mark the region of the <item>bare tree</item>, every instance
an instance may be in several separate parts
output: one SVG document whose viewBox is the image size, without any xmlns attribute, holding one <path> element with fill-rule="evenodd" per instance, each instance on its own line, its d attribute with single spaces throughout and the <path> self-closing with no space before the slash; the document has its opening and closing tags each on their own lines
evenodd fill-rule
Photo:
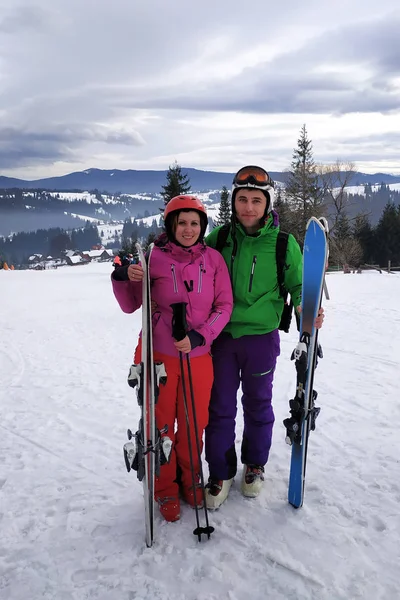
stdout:
<svg viewBox="0 0 400 600">
<path fill-rule="evenodd" d="M 355 175 L 356 171 L 354 162 L 344 162 L 337 158 L 335 163 L 328 165 L 317 165 L 317 171 L 321 187 L 322 197 L 327 208 L 327 213 L 330 223 L 330 232 L 335 235 L 335 231 L 338 227 L 340 221 L 343 217 L 347 217 L 347 210 L 350 205 L 349 196 L 346 189 L 350 184 Z"/>
<path fill-rule="evenodd" d="M 349 265 L 353 267 L 358 266 L 362 262 L 363 254 L 363 250 L 359 241 L 353 237 L 344 238 L 342 239 L 333 237 L 330 242 L 330 261 L 332 264 Z"/>
</svg>

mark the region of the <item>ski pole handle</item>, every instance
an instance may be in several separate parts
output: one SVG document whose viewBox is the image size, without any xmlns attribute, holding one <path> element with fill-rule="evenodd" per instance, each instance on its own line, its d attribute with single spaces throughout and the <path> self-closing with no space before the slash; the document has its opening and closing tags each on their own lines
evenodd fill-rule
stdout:
<svg viewBox="0 0 400 600">
<path fill-rule="evenodd" d="M 178 303 L 174 303 L 170 305 L 173 311 L 172 326 L 172 336 L 176 341 L 180 341 L 184 339 L 187 335 L 188 327 L 186 317 L 186 309 L 187 303 L 183 302 Z"/>
</svg>

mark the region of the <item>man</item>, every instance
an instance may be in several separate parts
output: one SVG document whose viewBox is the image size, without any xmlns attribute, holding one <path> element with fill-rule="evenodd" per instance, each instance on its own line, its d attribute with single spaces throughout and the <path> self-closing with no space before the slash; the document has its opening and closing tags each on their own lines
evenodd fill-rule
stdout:
<svg viewBox="0 0 400 600">
<path fill-rule="evenodd" d="M 234 177 L 232 191 L 232 221 L 223 248 L 219 248 L 218 232 L 221 228 L 214 229 L 207 237 L 207 244 L 220 250 L 230 270 L 234 299 L 234 306 L 230 321 L 212 347 L 214 371 L 214 380 L 209 411 L 209 421 L 205 436 L 206 458 L 209 465 L 210 476 L 206 491 L 207 508 L 216 509 L 225 501 L 237 471 L 237 460 L 235 448 L 235 423 L 237 408 L 237 391 L 241 383 L 243 393 L 244 429 L 241 450 L 243 469 L 241 484 L 242 493 L 248 497 L 256 497 L 260 493 L 271 444 L 274 415 L 272 405 L 272 385 L 277 358 L 280 352 L 279 326 L 284 305 L 278 281 L 276 251 L 279 226 L 277 213 L 273 211 L 274 183 L 266 171 L 259 167 L 250 166 L 240 169 Z M 302 274 L 302 256 L 300 248 L 294 237 L 289 234 L 284 265 L 284 286 L 290 294 L 294 306 L 299 310 L 301 302 Z M 316 325 L 322 326 L 323 313 L 321 309 Z"/>
</svg>

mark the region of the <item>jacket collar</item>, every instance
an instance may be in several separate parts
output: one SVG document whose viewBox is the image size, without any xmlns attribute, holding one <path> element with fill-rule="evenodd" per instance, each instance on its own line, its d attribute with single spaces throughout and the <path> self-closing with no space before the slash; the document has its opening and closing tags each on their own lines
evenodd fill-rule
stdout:
<svg viewBox="0 0 400 600">
<path fill-rule="evenodd" d="M 176 260 L 180 262 L 192 262 L 199 257 L 203 255 L 206 247 L 204 243 L 197 243 L 189 248 L 185 248 L 174 243 L 170 241 L 168 241 L 163 245 L 159 247 L 162 251 L 167 253 Z"/>
<path fill-rule="evenodd" d="M 254 234 L 246 234 L 246 233 L 242 225 L 236 220 L 235 225 L 236 231 L 244 237 L 246 236 L 255 238 L 264 236 L 273 228 L 279 227 L 279 221 L 278 214 L 273 210 L 268 216 L 263 226 L 260 227 L 258 231 Z"/>
</svg>

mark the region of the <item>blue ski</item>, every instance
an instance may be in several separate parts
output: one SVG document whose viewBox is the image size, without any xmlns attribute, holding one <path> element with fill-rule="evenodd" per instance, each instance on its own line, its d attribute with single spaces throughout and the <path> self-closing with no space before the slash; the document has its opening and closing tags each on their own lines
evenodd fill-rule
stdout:
<svg viewBox="0 0 400 600">
<path fill-rule="evenodd" d="M 315 421 L 320 409 L 315 406 L 317 394 L 313 387 L 314 373 L 318 356 L 322 357 L 322 352 L 318 342 L 318 331 L 314 326 L 321 302 L 324 285 L 325 272 L 328 253 L 327 234 L 327 223 L 324 219 L 320 220 L 313 217 L 308 221 L 304 242 L 303 261 L 302 308 L 300 320 L 300 335 L 299 342 L 291 357 L 295 360 L 297 375 L 296 393 L 294 399 L 289 402 L 291 417 L 283 421 L 286 428 L 286 441 L 292 448 L 289 483 L 288 502 L 296 508 L 301 507 L 303 503 L 305 475 L 309 432 L 315 429 Z"/>
</svg>

